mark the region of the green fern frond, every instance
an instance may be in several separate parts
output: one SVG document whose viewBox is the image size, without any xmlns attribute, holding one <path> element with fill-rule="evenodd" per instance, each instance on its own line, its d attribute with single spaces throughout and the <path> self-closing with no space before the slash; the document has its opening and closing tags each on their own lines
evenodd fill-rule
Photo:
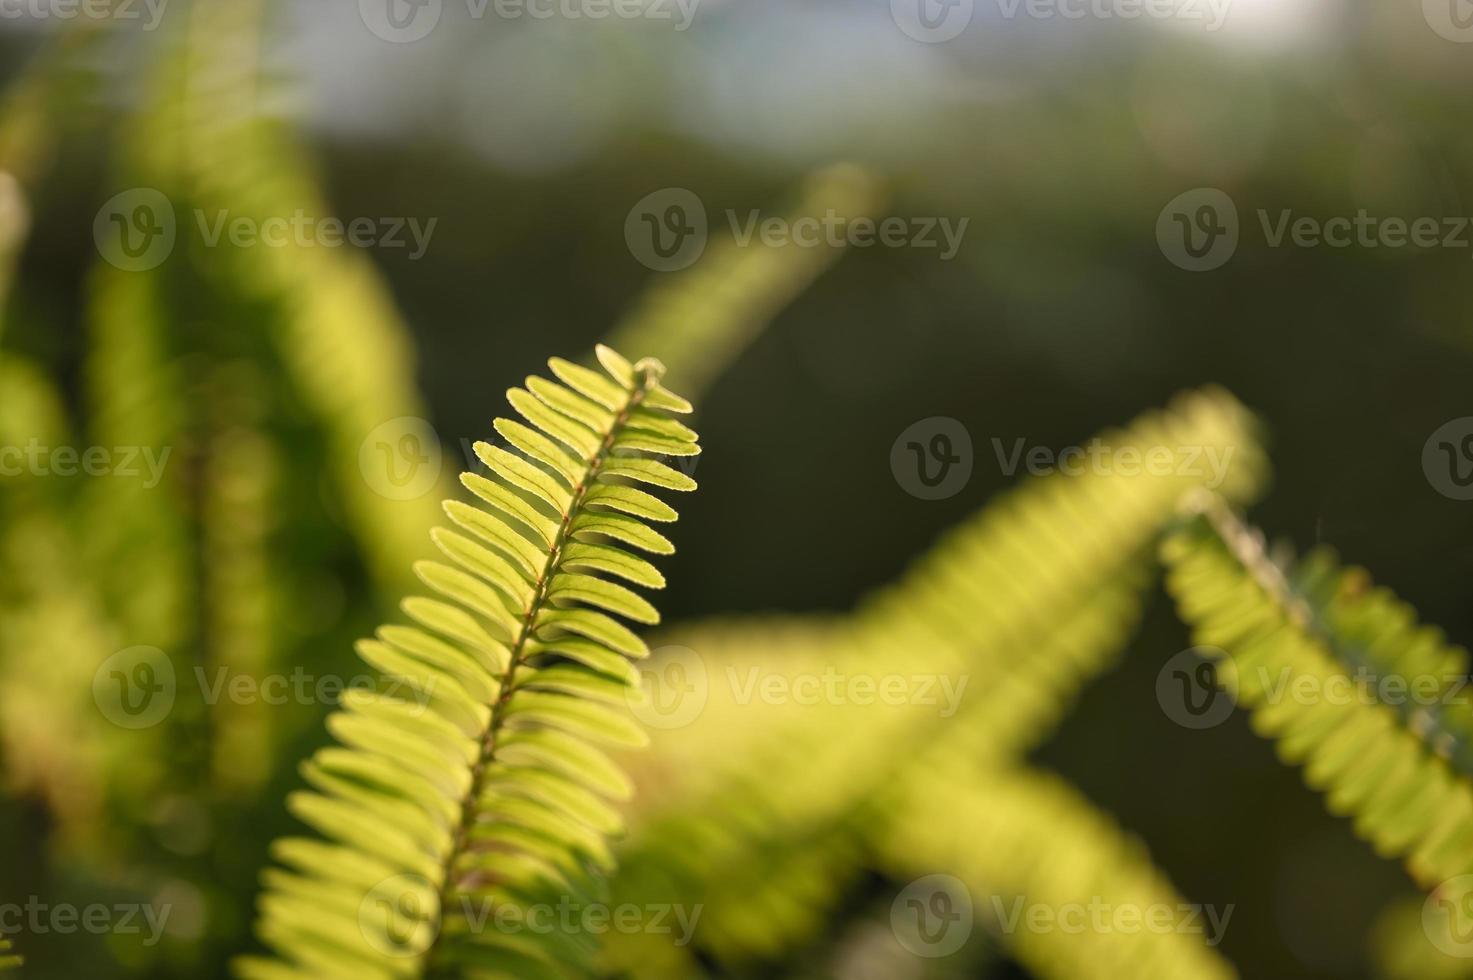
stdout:
<svg viewBox="0 0 1473 980">
<path fill-rule="evenodd" d="M 942 768 L 918 768 L 897 798 L 887 834 L 879 841 L 892 876 L 902 881 L 944 870 L 964 882 L 976 917 L 998 933 L 1007 950 L 1036 976 L 1056 980 L 1228 980 L 1236 973 L 1212 948 L 1222 936 L 1210 934 L 1227 923 L 1213 920 L 1188 904 L 1150 863 L 1143 847 L 1061 781 L 1052 777 L 1008 769 L 979 771 L 967 765 Z M 1052 928 L 1032 926 L 1026 906 L 1047 909 Z"/>
<path fill-rule="evenodd" d="M 659 616 L 646 600 L 614 579 L 649 585 L 664 581 L 637 551 L 667 555 L 673 547 L 650 523 L 674 520 L 674 510 L 638 485 L 691 490 L 694 484 L 651 456 L 698 454 L 695 434 L 671 416 L 691 407 L 660 384 L 660 362 L 629 363 L 608 347 L 598 348 L 605 374 L 554 358 L 549 365 L 561 383 L 535 377 L 507 394 L 523 421 L 498 419 L 494 427 L 516 452 L 479 442 L 475 450 L 491 474 L 465 473 L 461 480 L 483 504 L 445 503 L 456 530 L 437 529 L 432 536 L 449 562 L 422 562 L 415 571 L 436 596 L 411 598 L 402 605 L 416 626 L 387 626 L 358 647 L 363 659 L 390 679 L 387 693 L 353 696 L 328 724 L 343 746 L 322 750 L 303 769 L 314 790 L 291 797 L 291 810 L 327 838 L 280 840 L 274 852 L 287 869 L 268 872 L 258 931 L 285 963 L 248 959 L 237 964 L 242 978 L 419 977 L 450 970 L 464 977 L 552 977 L 578 971 L 592 952 L 590 935 L 504 928 L 503 909 L 519 915 L 562 901 L 595 902 L 611 860 L 607 839 L 622 827 L 611 801 L 627 796 L 630 787 L 603 747 L 641 745 L 647 737 L 624 709 L 639 680 L 627 662 L 647 655 L 646 645 L 617 618 L 653 624 Z"/>
<path fill-rule="evenodd" d="M 658 281 L 618 323 L 609 342 L 617 348 L 649 351 L 669 367 L 671 378 L 694 397 L 699 396 L 781 311 L 841 258 L 844 242 L 806 247 L 792 240 L 774 247 L 755 237 L 745 244 L 729 238 L 719 240 L 691 269 Z M 856 165 L 839 164 L 815 172 L 806 179 L 797 203 L 787 217 L 788 227 L 803 219 L 821 220 L 829 216 L 845 221 L 877 211 L 885 198 L 877 179 Z"/>
<path fill-rule="evenodd" d="M 193 256 L 214 289 L 238 305 L 260 307 L 268 341 L 274 345 L 285 375 L 323 433 L 327 467 L 348 523 L 381 588 L 395 595 L 406 585 L 411 562 L 421 553 L 424 535 L 438 519 L 436 501 L 451 490 L 442 480 L 421 494 L 387 497 L 365 481 L 359 453 L 374 430 L 396 419 L 423 419 L 429 414 L 416 387 L 414 344 L 384 281 L 361 250 L 302 246 L 237 248 L 226 240 Z M 159 187 L 184 218 L 186 209 L 261 223 L 298 214 L 324 219 L 332 215 L 311 160 L 284 123 L 260 113 L 261 92 L 276 84 L 261 67 L 262 32 L 270 5 L 263 0 L 197 0 L 187 10 L 183 43 L 154 78 L 151 106 L 131 128 L 137 183 Z"/>
<path fill-rule="evenodd" d="M 856 871 L 852 850 L 815 857 L 814 842 L 853 839 L 853 821 L 914 758 L 941 739 L 980 762 L 1007 762 L 1045 736 L 1081 686 L 1113 661 L 1139 614 L 1145 556 L 1184 493 L 1203 482 L 1205 474 L 1125 475 L 1113 472 L 1043 478 L 1009 495 L 949 536 L 897 585 L 869 600 L 853 618 L 806 633 L 818 645 L 804 655 L 784 647 L 763 652 L 764 634 L 751 635 L 756 661 L 787 660 L 790 674 L 832 668 L 850 676 L 922 675 L 969 682 L 957 717 L 943 719 L 931 705 L 722 704 L 734 691 L 713 682 L 700 723 L 656 737 L 656 760 L 667 743 L 677 764 L 656 772 L 650 782 L 665 785 L 669 802 L 640 823 L 616 885 L 656 891 L 630 900 L 659 901 L 658 888 L 701 897 L 707 908 L 701 939 L 729 960 L 771 955 L 818 924 L 824 904 L 814 899 L 795 912 L 775 888 L 770 915 L 759 898 L 769 892 L 749 872 L 753 867 L 810 868 L 805 895 L 836 894 L 845 876 Z M 1144 415 L 1127 431 L 1106 434 L 1105 443 L 1146 452 L 1153 446 L 1209 447 L 1231 462 L 1223 488 L 1240 498 L 1252 496 L 1262 483 L 1264 464 L 1251 417 L 1229 395 L 1210 390 L 1181 397 L 1166 411 Z M 648 937 L 621 938 L 620 965 L 630 967 L 652 942 Z M 737 726 L 761 732 L 738 752 L 728 732 Z M 706 639 L 698 632 L 671 640 L 701 651 Z M 728 660 L 719 640 L 707 663 Z M 822 866 L 831 872 L 827 886 L 817 883 Z M 677 784 L 691 773 L 683 794 Z"/>
<path fill-rule="evenodd" d="M 1413 879 L 1425 888 L 1473 871 L 1473 790 L 1469 778 L 1467 746 L 1473 723 L 1465 698 L 1449 697 L 1467 672 L 1467 653 L 1446 645 L 1440 632 L 1419 626 L 1409 608 L 1383 590 L 1369 590 L 1364 571 L 1342 569 L 1324 552 L 1292 568 L 1271 559 L 1260 535 L 1243 525 L 1223 502 L 1210 498 L 1199 503 L 1203 513 L 1166 541 L 1161 552 L 1169 570 L 1168 587 L 1197 644 L 1218 664 L 1218 680 L 1252 716 L 1254 730 L 1275 741 L 1283 761 L 1303 766 L 1306 783 L 1325 794 L 1330 811 L 1353 819 L 1357 834 L 1373 843 L 1382 856 L 1403 858 Z M 1406 695 L 1397 695 L 1385 686 L 1390 677 Z M 1416 699 L 1409 696 L 1419 682 L 1429 685 Z"/>
</svg>

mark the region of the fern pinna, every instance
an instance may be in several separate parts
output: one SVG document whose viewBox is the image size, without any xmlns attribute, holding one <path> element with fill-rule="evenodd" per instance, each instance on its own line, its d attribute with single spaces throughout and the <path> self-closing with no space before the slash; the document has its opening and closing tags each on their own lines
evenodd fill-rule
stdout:
<svg viewBox="0 0 1473 980">
<path fill-rule="evenodd" d="M 362 658 L 390 678 L 392 691 L 348 696 L 328 726 L 343 746 L 324 748 L 303 769 L 313 788 L 288 800 L 292 811 L 328 839 L 281 839 L 273 851 L 285 868 L 266 872 L 259 935 L 280 957 L 238 960 L 238 974 L 256 980 L 449 976 L 539 978 L 580 972 L 595 943 L 590 930 L 546 928 L 561 910 L 596 903 L 611 861 L 606 839 L 622 828 L 611 802 L 629 793 L 626 778 L 598 745 L 640 745 L 646 736 L 626 710 L 640 683 L 629 660 L 647 655 L 645 644 L 610 613 L 638 623 L 655 623 L 659 616 L 646 600 L 614 579 L 653 588 L 664 585 L 660 572 L 629 549 L 667 555 L 673 546 L 648 524 L 675 520 L 674 509 L 634 484 L 689 491 L 695 482 L 654 457 L 698 454 L 696 434 L 670 416 L 691 406 L 659 384 L 664 367 L 651 359 L 632 364 L 607 347 L 597 349 L 605 373 L 557 359 L 548 362 L 560 383 L 535 376 L 507 396 L 525 422 L 497 419 L 494 427 L 517 453 L 481 442 L 474 449 L 491 474 L 465 473 L 461 480 L 484 506 L 447 501 L 445 509 L 458 530 L 438 529 L 431 535 L 450 563 L 422 562 L 414 570 L 437 596 L 409 598 L 402 607 L 417 626 L 385 626 L 358 647 Z"/>
</svg>

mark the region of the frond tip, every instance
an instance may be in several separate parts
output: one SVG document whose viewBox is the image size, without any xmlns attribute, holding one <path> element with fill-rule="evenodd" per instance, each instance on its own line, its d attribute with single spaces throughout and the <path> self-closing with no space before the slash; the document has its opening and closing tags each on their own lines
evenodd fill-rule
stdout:
<svg viewBox="0 0 1473 980">
<path fill-rule="evenodd" d="M 495 426 L 510 448 L 477 443 L 474 450 L 488 472 L 461 475 L 480 506 L 447 500 L 445 509 L 456 529 L 439 528 L 431 536 L 448 561 L 419 563 L 414 570 L 434 596 L 408 598 L 401 606 L 415 625 L 387 625 L 357 647 L 362 658 L 386 676 L 385 692 L 352 694 L 328 724 L 341 745 L 322 749 L 302 770 L 314 789 L 289 798 L 291 811 L 327 838 L 278 840 L 273 852 L 284 868 L 266 872 L 258 932 L 280 959 L 240 959 L 236 972 L 253 980 L 337 977 L 374 980 L 435 975 L 538 978 L 577 972 L 593 950 L 593 937 L 577 930 L 586 917 L 559 913 L 596 904 L 611 861 L 607 840 L 623 828 L 612 802 L 629 794 L 628 779 L 599 746 L 644 744 L 645 734 L 627 710 L 640 682 L 629 661 L 648 655 L 643 641 L 621 622 L 657 623 L 655 607 L 626 584 L 659 588 L 664 578 L 638 551 L 667 555 L 674 547 L 649 524 L 675 520 L 675 511 L 641 486 L 690 491 L 695 482 L 655 457 L 698 454 L 696 434 L 670 415 L 690 411 L 690 404 L 661 386 L 658 361 L 631 362 L 600 346 L 602 372 L 555 358 L 549 362 L 556 381 L 534 376 L 507 395 L 522 420 L 498 419 Z M 550 919 L 573 928 L 544 929 Z"/>
</svg>

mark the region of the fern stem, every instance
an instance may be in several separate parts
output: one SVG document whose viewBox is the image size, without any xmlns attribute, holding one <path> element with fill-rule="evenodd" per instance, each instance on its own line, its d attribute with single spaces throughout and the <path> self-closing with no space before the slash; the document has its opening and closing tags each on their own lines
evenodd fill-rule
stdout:
<svg viewBox="0 0 1473 980">
<path fill-rule="evenodd" d="M 451 847 L 443 862 L 438 898 L 440 926 L 424 955 L 424 962 L 428 968 L 444 933 L 445 908 L 460 884 L 453 879 L 454 866 L 468 850 L 470 835 L 479 818 L 479 802 L 490 766 L 495 762 L 499 736 L 511 697 L 515 690 L 515 674 L 527 659 L 526 650 L 540 613 L 548 601 L 550 588 L 571 533 L 573 521 L 582 509 L 584 500 L 618 435 L 657 377 L 642 364 L 636 365 L 635 386 L 628 399 L 611 423 L 600 444 L 587 463 L 587 469 L 572 494 L 550 547 L 546 562 L 535 585 L 535 592 L 524 615 L 491 716 L 480 740 L 480 755 L 472 769 L 471 784 L 461 803 L 462 818 Z"/>
</svg>

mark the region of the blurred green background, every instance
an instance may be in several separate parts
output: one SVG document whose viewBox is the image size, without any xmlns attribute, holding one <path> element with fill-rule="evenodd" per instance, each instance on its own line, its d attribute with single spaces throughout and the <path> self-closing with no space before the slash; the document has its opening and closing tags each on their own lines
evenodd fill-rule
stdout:
<svg viewBox="0 0 1473 980">
<path fill-rule="evenodd" d="M 1301 546 L 1329 540 L 1461 640 L 1473 635 L 1473 505 L 1439 495 L 1421 470 L 1423 442 L 1470 408 L 1469 240 L 1453 248 L 1270 247 L 1257 215 L 1445 217 L 1473 215 L 1473 46 L 1442 38 L 1416 4 L 1236 0 L 1219 32 L 1173 21 L 1011 17 L 981 0 L 961 36 L 935 45 L 909 38 L 883 3 L 704 2 L 684 32 L 658 20 L 477 19 L 451 1 L 428 38 L 397 44 L 374 35 L 351 2 L 278 4 L 269 11 L 249 112 L 284 125 L 313 158 L 331 214 L 438 219 L 424 257 L 368 248 L 418 353 L 411 375 L 452 460 L 463 438 L 484 438 L 504 392 L 552 354 L 580 357 L 660 280 L 625 244 L 625 219 L 641 197 L 666 187 L 694 191 L 721 239 L 727 209 L 782 214 L 807 172 L 839 160 L 862 164 L 886 187 L 885 214 L 969 221 L 956 257 L 908 247 L 855 248 L 782 311 L 715 383 L 700 405 L 702 491 L 684 504 L 662 610 L 668 622 L 728 612 L 845 610 L 1008 484 L 992 441 L 1063 448 L 1203 381 L 1224 384 L 1269 423 L 1275 487 L 1253 518 Z M 1091 689 L 1041 758 L 1137 834 L 1187 897 L 1237 907 L 1221 949 L 1246 977 L 1369 977 L 1366 934 L 1389 900 L 1416 894 L 1397 866 L 1377 859 L 1239 719 L 1202 733 L 1176 727 L 1155 700 L 1156 671 L 1189 641 L 1164 601 L 1158 601 L 1123 666 Z M 41 366 L 76 419 L 88 414 L 89 321 L 101 264 L 92 232 L 98 210 L 171 148 L 147 117 L 162 90 L 148 81 L 181 43 L 190 7 L 173 0 L 152 31 L 115 23 L 49 68 L 50 46 L 72 26 L 51 17 L 0 20 L 0 74 L 12 93 L 46 67 L 51 102 L 35 123 L 49 146 L 22 182 L 32 218 L 0 332 L 0 350 Z M 246 389 L 268 391 L 281 468 L 301 507 L 269 547 L 294 601 L 280 650 L 338 663 L 394 598 L 353 544 L 326 477 L 329 454 L 254 333 L 273 315 L 211 286 L 208 262 L 168 276 L 171 364 L 195 353 L 255 365 Z M 251 831 L 216 854 L 205 879 L 169 894 L 227 893 L 247 903 L 270 835 L 291 826 L 278 803 L 295 759 L 322 738 L 318 717 L 301 718 L 259 807 L 226 819 L 158 820 L 150 848 L 184 864 L 202 849 L 170 839 L 203 820 L 209 836 Z M 54 815 L 30 793 L 0 802 L 0 896 L 126 894 L 139 883 L 94 862 L 53 856 Z M 934 415 L 959 419 L 972 436 L 975 469 L 964 491 L 939 502 L 909 496 L 889 471 L 890 445 L 909 424 Z M 1156 220 L 1169 200 L 1199 186 L 1223 189 L 1236 203 L 1242 234 L 1231 260 L 1207 273 L 1178 269 L 1156 244 Z M 28 977 L 124 975 L 96 936 L 27 936 Z M 216 952 L 137 962 L 136 975 L 204 975 L 251 941 L 240 918 L 219 923 Z M 6 565 L 5 594 L 25 594 L 24 568 Z"/>
</svg>

